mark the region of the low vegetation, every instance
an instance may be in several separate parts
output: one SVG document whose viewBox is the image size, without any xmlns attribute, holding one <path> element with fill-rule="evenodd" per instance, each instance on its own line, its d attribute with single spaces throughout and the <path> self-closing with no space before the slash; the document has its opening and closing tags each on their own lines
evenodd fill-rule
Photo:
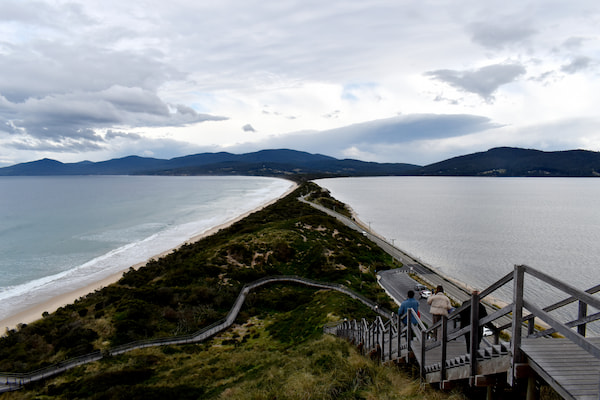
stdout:
<svg viewBox="0 0 600 400">
<path fill-rule="evenodd" d="M 0 371 L 23 372 L 30 371 L 76 356 L 136 340 L 192 333 L 225 316 L 244 284 L 265 276 L 293 274 L 324 281 L 341 283 L 386 307 L 393 306 L 386 294 L 378 287 L 374 271 L 396 267 L 394 261 L 365 237 L 297 200 L 299 194 L 320 189 L 314 184 L 303 184 L 295 193 L 227 228 L 198 242 L 186 245 L 166 257 L 149 262 L 145 267 L 127 272 L 119 282 L 82 298 L 34 323 L 8 331 L 0 340 Z M 233 328 L 218 337 L 199 345 L 154 347 L 131 352 L 81 366 L 44 382 L 32 384 L 17 392 L 4 394 L 0 398 L 29 399 L 37 398 L 144 399 L 162 398 L 301 399 L 316 398 L 381 399 L 438 398 L 462 398 L 460 394 L 444 394 L 422 387 L 417 380 L 392 368 L 383 367 L 360 355 L 346 341 L 323 334 L 323 325 L 345 318 L 373 317 L 370 309 L 342 294 L 298 285 L 272 284 L 258 289 L 250 294 Z"/>
</svg>

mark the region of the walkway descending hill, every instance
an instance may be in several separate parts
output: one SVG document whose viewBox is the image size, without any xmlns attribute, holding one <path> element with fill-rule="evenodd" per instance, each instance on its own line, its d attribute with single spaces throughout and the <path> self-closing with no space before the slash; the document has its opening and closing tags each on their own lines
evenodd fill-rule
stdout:
<svg viewBox="0 0 600 400">
<path fill-rule="evenodd" d="M 436 324 L 427 328 L 419 319 L 417 324 L 404 326 L 393 312 L 380 308 L 373 302 L 341 285 L 314 281 L 294 276 L 280 276 L 265 278 L 244 286 L 226 318 L 192 335 L 141 341 L 66 361 L 33 373 L 0 373 L 0 392 L 18 389 L 29 382 L 41 380 L 87 362 L 97 361 L 108 355 L 113 355 L 144 347 L 201 342 L 232 325 L 249 291 L 264 284 L 276 282 L 293 282 L 342 292 L 368 305 L 380 315 L 374 321 L 343 321 L 337 325 L 324 327 L 324 331 L 348 338 L 369 354 L 383 361 L 416 362 L 423 380 L 432 383 L 437 383 L 444 389 L 459 381 L 465 381 L 474 386 L 513 386 L 519 381 L 526 380 L 529 386 L 528 393 L 533 395 L 536 379 L 543 379 L 566 399 L 600 399 L 600 338 L 586 338 L 586 328 L 589 323 L 600 320 L 600 311 L 588 315 L 588 308 L 600 310 L 600 300 L 592 295 L 600 291 L 600 285 L 581 291 L 530 267 L 521 265 L 480 293 L 473 293 L 468 302 Z M 543 282 L 564 293 L 564 300 L 544 308 L 523 297 L 527 284 L 532 279 Z M 505 285 L 512 285 L 513 303 L 499 309 L 492 309 L 487 317 L 478 318 L 479 302 Z M 566 321 L 559 320 L 551 312 L 577 302 L 576 314 Z M 486 341 L 477 349 L 479 329 L 490 325 L 494 331 L 494 341 L 489 345 Z M 469 310 L 471 324 L 461 329 L 454 323 L 463 310 Z M 459 341 L 467 332 L 470 338 L 470 351 L 466 352 L 465 342 Z M 543 321 L 549 328 L 543 331 L 536 330 L 536 319 Z M 501 333 L 508 333 L 510 342 L 500 340 Z M 434 331 L 438 330 L 438 341 L 429 341 Z M 563 336 L 559 339 L 550 337 L 554 332 Z"/>
<path fill-rule="evenodd" d="M 600 319 L 600 313 L 587 314 L 588 307 L 600 310 L 600 299 L 591 295 L 600 291 L 600 285 L 585 291 L 580 291 L 530 267 L 516 265 L 514 271 L 502 278 L 479 294 L 474 292 L 470 303 L 462 306 L 447 318 L 428 328 L 419 320 L 417 324 L 406 327 L 393 319 L 388 321 L 378 318 L 374 322 L 360 321 L 345 321 L 334 327 L 330 327 L 328 331 L 351 340 L 367 353 L 382 360 L 408 363 L 414 362 L 418 365 L 422 379 L 430 383 L 437 383 L 442 388 L 448 388 L 458 381 L 474 386 L 501 387 L 514 385 L 521 380 L 527 382 L 530 399 L 535 389 L 535 380 L 543 380 L 566 399 L 600 399 L 600 337 L 586 337 L 586 325 Z M 523 297 L 524 289 L 532 278 L 542 281 L 565 293 L 564 300 L 542 308 Z M 514 302 L 482 318 L 477 315 L 479 301 L 508 283 L 513 285 Z M 477 350 L 479 329 L 494 322 L 504 320 L 510 315 L 509 325 L 495 326 L 494 339 L 491 344 L 484 340 Z M 579 303 L 575 314 L 567 321 L 559 321 L 551 312 L 574 303 Z M 454 322 L 462 311 L 470 309 L 472 323 L 464 328 L 455 328 Z M 470 335 L 471 351 L 467 351 L 462 338 L 466 332 Z M 542 331 L 535 324 L 536 318 L 551 328 Z M 503 329 L 510 338 L 508 342 L 500 340 L 500 334 Z M 431 341 L 434 330 L 438 330 L 438 341 Z M 563 338 L 550 337 L 554 333 L 559 333 Z"/>
<path fill-rule="evenodd" d="M 514 385 L 517 380 L 528 378 L 530 387 L 534 386 L 534 377 L 542 378 L 566 399 L 600 399 L 600 341 L 595 338 L 586 338 L 586 324 L 600 319 L 600 312 L 588 316 L 588 307 L 600 310 L 600 300 L 590 295 L 600 291 L 600 285 L 581 291 L 527 266 L 515 266 L 514 272 L 508 274 L 480 293 L 470 296 L 468 292 L 418 262 L 358 222 L 324 207 L 300 198 L 305 202 L 337 219 L 351 228 L 361 231 L 379 246 L 432 286 L 442 285 L 451 299 L 460 304 L 471 297 L 471 305 L 461 306 L 448 321 L 444 320 L 428 329 L 422 324 L 403 330 L 391 321 L 387 324 L 381 321 L 354 323 L 352 329 L 348 322 L 340 328 L 343 335 L 348 335 L 348 329 L 359 331 L 353 333 L 352 340 L 361 340 L 362 346 L 369 344 L 365 340 L 372 338 L 368 351 L 379 351 L 382 360 L 393 358 L 406 361 L 413 357 L 419 365 L 422 378 L 430 382 L 439 382 L 441 387 L 450 386 L 452 381 L 468 378 L 471 384 L 485 386 L 501 384 L 497 379 L 498 373 L 505 373 L 508 385 Z M 494 330 L 494 343 L 489 347 L 485 342 L 480 351 L 472 350 L 470 354 L 456 355 L 457 347 L 456 340 L 468 331 L 476 343 L 477 326 L 472 326 L 453 332 L 445 328 L 454 325 L 462 309 L 471 308 L 473 321 L 477 321 L 477 304 L 495 291 L 508 284 L 512 284 L 514 302 L 500 309 L 487 306 L 488 316 L 479 320 L 479 326 L 488 325 Z M 565 299 L 553 305 L 542 307 L 523 299 L 526 275 L 542 281 L 564 293 Z M 559 321 L 551 312 L 573 303 L 578 303 L 578 313 L 568 321 Z M 444 330 L 444 340 L 435 344 L 428 343 L 427 338 L 435 328 Z M 550 328 L 542 332 L 536 332 L 535 324 L 536 318 Z M 511 341 L 507 343 L 500 342 L 500 332 L 508 330 Z M 547 339 L 548 335 L 557 332 L 567 338 L 562 340 Z M 407 340 L 404 352 L 397 352 L 403 337 Z M 583 370 L 589 371 L 575 375 L 571 371 Z M 416 329 L 411 338 L 406 338 L 412 329 Z M 540 341 L 532 339 L 546 337 Z M 555 347 L 564 351 L 551 350 Z"/>
<path fill-rule="evenodd" d="M 157 346 L 200 343 L 227 329 L 234 323 L 247 296 L 251 291 L 266 284 L 282 282 L 291 283 L 296 283 L 319 288 L 338 291 L 364 303 L 380 315 L 388 317 L 392 314 L 390 310 L 380 307 L 374 302 L 340 284 L 321 282 L 295 276 L 274 276 L 263 278 L 248 284 L 243 287 L 230 311 L 225 318 L 214 323 L 191 335 L 168 337 L 138 341 L 115 347 L 102 352 L 98 351 L 79 357 L 61 362 L 52 366 L 28 373 L 0 372 L 0 393 L 20 389 L 23 385 L 45 379 L 54 376 L 81 365 L 91 362 L 98 361 L 107 356 L 112 356 L 138 349 Z"/>
</svg>

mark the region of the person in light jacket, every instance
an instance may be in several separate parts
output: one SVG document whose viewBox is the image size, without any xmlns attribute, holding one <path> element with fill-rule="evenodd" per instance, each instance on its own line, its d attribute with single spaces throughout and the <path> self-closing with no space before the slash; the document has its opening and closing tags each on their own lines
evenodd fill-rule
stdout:
<svg viewBox="0 0 600 400">
<path fill-rule="evenodd" d="M 452 307 L 451 303 L 448 297 L 443 293 L 443 289 L 442 285 L 438 285 L 435 291 L 435 294 L 428 298 L 427 302 L 430 306 L 430 312 L 432 315 L 433 324 L 435 324 L 441 320 L 442 316 L 448 316 L 448 312 Z M 433 333 L 434 340 L 437 340 L 437 328 Z"/>
</svg>

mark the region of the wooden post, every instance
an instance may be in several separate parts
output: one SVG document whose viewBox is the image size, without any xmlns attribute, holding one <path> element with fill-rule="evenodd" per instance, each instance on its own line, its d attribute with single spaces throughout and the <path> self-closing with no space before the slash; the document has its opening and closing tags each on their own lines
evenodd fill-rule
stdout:
<svg viewBox="0 0 600 400">
<path fill-rule="evenodd" d="M 407 320 L 407 325 L 406 327 L 407 331 L 406 335 L 407 347 L 407 358 L 408 360 L 409 356 L 411 349 L 411 345 L 413 337 L 413 332 L 412 327 L 413 329 L 412 322 L 412 309 L 409 309 L 409 312 Z"/>
<path fill-rule="evenodd" d="M 527 388 L 526 395 L 526 400 L 535 400 L 539 397 L 537 395 L 536 383 L 536 379 L 535 377 L 532 373 L 528 378 Z"/>
<path fill-rule="evenodd" d="M 394 324 L 394 320 L 390 319 L 390 333 L 388 336 L 389 340 L 388 347 L 388 356 L 390 361 L 392 361 L 392 336 Z"/>
<path fill-rule="evenodd" d="M 523 300 L 524 278 L 525 266 L 520 265 L 516 267 L 515 265 L 513 283 L 514 287 L 513 296 L 513 312 L 512 329 L 511 344 L 512 362 L 510 374 L 508 376 L 508 383 L 512 386 L 514 386 L 516 377 L 516 366 L 521 360 L 521 353 L 520 349 L 522 332 Z"/>
<path fill-rule="evenodd" d="M 442 323 L 441 328 L 442 332 L 441 339 L 441 348 L 442 352 L 441 357 L 441 377 L 440 382 L 443 383 L 446 379 L 446 369 L 447 347 L 447 329 L 448 321 L 447 316 L 442 315 Z"/>
<path fill-rule="evenodd" d="M 367 346 L 367 338 L 366 323 L 363 319 L 361 322 L 361 338 L 362 338 L 361 342 L 363 343 L 363 347 Z"/>
<path fill-rule="evenodd" d="M 358 322 L 358 330 L 359 340 L 358 342 L 360 346 L 361 350 L 361 354 L 364 354 L 364 349 L 366 344 L 364 340 L 363 327 L 362 320 L 359 324 Z"/>
<path fill-rule="evenodd" d="M 402 324 L 400 316 L 399 316 L 397 324 L 397 333 L 398 331 L 397 339 L 398 359 L 402 358 L 401 357 L 401 344 L 402 328 Z"/>
<path fill-rule="evenodd" d="M 375 346 L 374 333 L 375 326 L 373 322 L 369 328 L 368 333 L 368 340 L 369 344 L 368 351 L 370 354 L 370 351 L 374 349 Z"/>
<path fill-rule="evenodd" d="M 385 355 L 385 327 L 383 323 L 384 322 L 380 320 L 381 336 L 381 346 L 380 344 L 381 351 L 381 362 L 384 362 L 385 360 L 384 353 Z"/>
<path fill-rule="evenodd" d="M 533 317 L 529 319 L 528 326 L 528 335 L 533 335 L 535 331 L 535 317 Z"/>
<path fill-rule="evenodd" d="M 427 342 L 427 337 L 426 330 L 422 330 L 421 333 L 421 358 L 420 373 L 421 379 L 425 379 L 425 356 L 426 352 L 425 349 Z"/>
<path fill-rule="evenodd" d="M 477 376 L 477 359 L 479 340 L 479 291 L 473 291 L 471 298 L 471 309 L 470 315 L 471 319 L 469 340 L 470 358 L 470 372 L 472 377 Z"/>
<path fill-rule="evenodd" d="M 587 304 L 582 301 L 579 301 L 578 315 L 578 319 L 586 318 L 587 314 Z M 580 324 L 582 325 L 578 325 L 577 330 L 579 334 L 585 337 L 586 335 L 586 325 L 588 324 Z"/>
</svg>

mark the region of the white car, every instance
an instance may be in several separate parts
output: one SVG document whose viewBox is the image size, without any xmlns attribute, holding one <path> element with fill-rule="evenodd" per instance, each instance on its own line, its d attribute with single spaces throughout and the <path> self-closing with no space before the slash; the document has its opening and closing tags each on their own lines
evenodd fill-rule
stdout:
<svg viewBox="0 0 600 400">
<path fill-rule="evenodd" d="M 427 298 L 431 296 L 433 294 L 432 293 L 425 285 L 421 284 L 416 284 L 414 287 L 414 291 L 419 294 L 421 298 Z"/>
</svg>

